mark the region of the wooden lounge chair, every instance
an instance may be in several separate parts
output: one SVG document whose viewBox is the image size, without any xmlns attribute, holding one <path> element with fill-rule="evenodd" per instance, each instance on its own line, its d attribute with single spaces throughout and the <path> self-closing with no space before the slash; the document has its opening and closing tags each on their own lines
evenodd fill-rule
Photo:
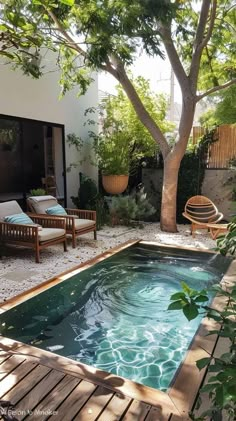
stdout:
<svg viewBox="0 0 236 421">
<path fill-rule="evenodd" d="M 184 217 L 191 221 L 191 233 L 194 237 L 196 229 L 209 229 L 208 224 L 215 224 L 223 218 L 223 214 L 219 212 L 217 208 L 211 200 L 204 196 L 198 195 L 190 198 L 186 203 L 185 208 L 183 214 Z"/>
<path fill-rule="evenodd" d="M 208 230 L 209 229 L 211 236 L 213 240 L 216 240 L 219 235 L 226 234 L 228 231 L 228 224 L 223 224 L 219 223 L 213 224 L 215 223 L 210 223 L 208 224 L 207 225 Z"/>
<path fill-rule="evenodd" d="M 66 208 L 65 210 L 67 214 L 63 215 L 54 215 L 60 218 L 65 219 L 66 223 L 66 233 L 72 235 L 72 247 L 75 248 L 76 246 L 76 237 L 84 234 L 90 232 L 94 232 L 94 238 L 96 241 L 96 211 L 91 210 L 71 209 Z M 32 196 L 27 199 L 27 203 L 29 210 L 37 214 L 43 215 L 47 215 L 47 209 L 58 205 L 57 199 L 52 196 Z"/>
<path fill-rule="evenodd" d="M 11 244 L 29 247 L 35 249 L 35 259 L 36 263 L 40 263 L 40 250 L 46 247 L 59 243 L 63 243 L 65 252 L 67 249 L 67 245 L 65 225 L 65 221 L 54 217 L 48 217 L 36 215 L 28 213 L 28 215 L 34 224 L 28 224 L 7 222 L 3 219 L 11 217 L 20 217 L 25 215 L 19 205 L 16 201 L 10 201 L 8 202 L 0 203 L 0 244 Z"/>
</svg>

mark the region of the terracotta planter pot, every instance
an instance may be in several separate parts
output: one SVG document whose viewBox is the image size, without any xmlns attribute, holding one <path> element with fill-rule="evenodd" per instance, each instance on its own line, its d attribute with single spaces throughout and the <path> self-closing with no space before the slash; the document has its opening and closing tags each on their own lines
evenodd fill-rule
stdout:
<svg viewBox="0 0 236 421">
<path fill-rule="evenodd" d="M 104 188 L 107 193 L 114 194 L 119 194 L 123 192 L 124 192 L 128 185 L 129 175 L 102 175 L 102 183 Z"/>
</svg>

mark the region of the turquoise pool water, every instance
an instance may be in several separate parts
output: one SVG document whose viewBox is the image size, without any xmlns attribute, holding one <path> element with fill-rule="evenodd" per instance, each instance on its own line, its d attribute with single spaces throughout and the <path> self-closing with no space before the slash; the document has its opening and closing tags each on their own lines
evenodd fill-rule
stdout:
<svg viewBox="0 0 236 421">
<path fill-rule="evenodd" d="M 220 281 L 230 262 L 229 259 L 208 253 L 197 252 L 138 244 L 126 249 L 57 285 L 0 315 L 1 334 L 6 336 L 56 353 L 158 389 L 165 390 L 169 385 L 186 352 L 200 322 L 199 318 L 189 323 L 179 311 L 167 311 L 170 295 L 182 289 L 179 282 L 183 281 L 197 289 L 205 288 Z"/>
</svg>

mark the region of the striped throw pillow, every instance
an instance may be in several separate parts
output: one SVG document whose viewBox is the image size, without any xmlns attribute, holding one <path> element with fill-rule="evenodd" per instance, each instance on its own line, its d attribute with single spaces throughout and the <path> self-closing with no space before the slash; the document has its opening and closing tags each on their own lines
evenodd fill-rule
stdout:
<svg viewBox="0 0 236 421">
<path fill-rule="evenodd" d="M 4 219 L 5 222 L 15 224 L 21 224 L 36 225 L 28 215 L 22 212 L 22 213 L 10 215 L 11 216 L 6 216 Z"/>
<path fill-rule="evenodd" d="M 58 203 L 58 205 L 48 208 L 47 208 L 45 212 L 50 215 L 67 215 L 67 213 L 64 208 L 60 205 Z"/>
</svg>

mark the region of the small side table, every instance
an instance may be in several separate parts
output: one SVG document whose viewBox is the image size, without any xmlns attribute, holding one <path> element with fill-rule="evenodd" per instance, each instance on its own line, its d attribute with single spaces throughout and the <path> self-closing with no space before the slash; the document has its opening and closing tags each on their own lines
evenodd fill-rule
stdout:
<svg viewBox="0 0 236 421">
<path fill-rule="evenodd" d="M 216 240 L 215 239 L 219 236 L 217 235 L 225 233 L 228 231 L 227 228 L 228 224 L 221 224 L 215 223 L 217 224 L 212 223 L 208 223 L 207 226 L 209 228 L 212 239 Z"/>
</svg>

